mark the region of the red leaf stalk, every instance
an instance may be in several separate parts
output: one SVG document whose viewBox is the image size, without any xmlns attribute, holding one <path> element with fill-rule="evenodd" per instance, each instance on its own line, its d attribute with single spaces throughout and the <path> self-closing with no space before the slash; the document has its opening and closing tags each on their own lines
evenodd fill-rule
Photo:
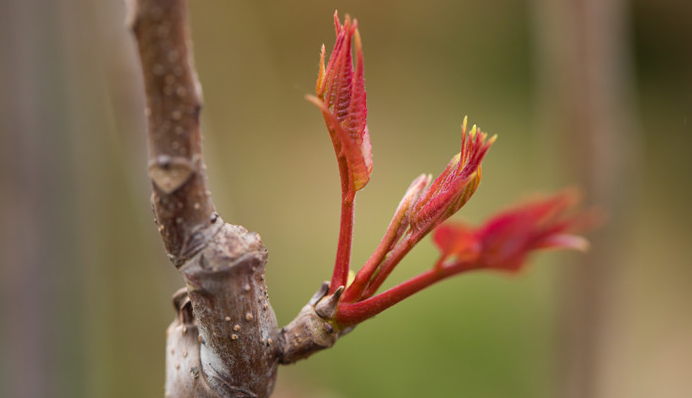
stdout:
<svg viewBox="0 0 692 398">
<path fill-rule="evenodd" d="M 547 198 L 540 198 L 498 214 L 477 228 L 461 224 L 444 225 L 436 229 L 433 240 L 442 253 L 433 268 L 386 291 L 373 296 L 372 283 L 364 292 L 359 300 L 354 302 L 343 302 L 338 308 L 335 320 L 345 327 L 357 324 L 377 314 L 417 292 L 441 280 L 466 271 L 481 269 L 490 269 L 514 272 L 520 269 L 526 263 L 526 259 L 533 251 L 545 249 L 562 249 L 587 250 L 589 244 L 583 237 L 573 234 L 593 227 L 599 220 L 594 211 L 582 211 L 577 208 L 578 199 L 574 191 L 565 191 Z M 402 255 L 398 252 L 411 250 L 407 245 L 401 245 L 392 252 L 392 262 L 399 260 Z M 389 265 L 388 258 L 383 262 L 383 268 Z M 379 275 L 375 275 L 376 282 Z"/>
<path fill-rule="evenodd" d="M 338 162 L 342 189 L 342 204 L 339 239 L 334 269 L 329 291 L 331 295 L 339 286 L 345 286 L 348 278 L 353 226 L 355 193 L 368 183 L 372 170 L 372 160 L 370 139 L 366 121 L 367 117 L 366 94 L 364 86 L 364 79 L 362 46 L 356 22 L 346 15 L 343 26 L 339 21 L 336 11 L 334 17 L 336 36 L 336 41 L 328 63 L 325 68 L 325 47 L 322 47 L 319 73 L 316 88 L 316 96 L 310 96 L 306 98 L 320 108 L 329 132 Z M 353 42 L 355 49 L 355 71 L 351 49 Z"/>
</svg>

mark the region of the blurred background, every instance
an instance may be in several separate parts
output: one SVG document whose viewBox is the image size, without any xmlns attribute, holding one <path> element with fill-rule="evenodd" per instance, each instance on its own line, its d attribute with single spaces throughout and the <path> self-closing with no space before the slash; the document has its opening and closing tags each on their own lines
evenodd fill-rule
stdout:
<svg viewBox="0 0 692 398">
<path fill-rule="evenodd" d="M 356 269 L 374 249 L 408 183 L 421 172 L 439 173 L 458 149 L 462 117 L 500 136 L 484 164 L 484 180 L 475 196 L 457 217 L 478 223 L 498 209 L 535 192 L 549 192 L 572 185 L 583 189 L 587 204 L 602 206 L 610 216 L 607 225 L 589 236 L 594 248 L 589 254 L 543 253 L 519 276 L 482 272 L 451 279 L 411 298 L 361 326 L 329 350 L 280 370 L 275 397 L 630 397 L 692 397 L 692 287 L 690 186 L 692 129 L 692 2 L 681 0 L 312 1 L 297 2 L 189 1 L 197 71 L 204 89 L 202 124 L 210 183 L 216 206 L 224 219 L 260 233 L 270 253 L 267 274 L 270 295 L 280 325 L 288 323 L 331 271 L 337 241 L 340 193 L 336 163 L 319 111 L 302 99 L 314 90 L 320 44 L 333 47 L 333 9 L 357 17 L 364 44 L 370 127 L 375 164 L 371 182 L 358 196 L 353 261 Z M 166 257 L 150 211 L 146 161 L 143 87 L 134 43 L 124 24 L 126 8 L 122 1 L 0 0 L 0 387 L 1 397 L 162 397 L 164 377 L 164 331 L 174 315 L 169 297 L 183 282 Z M 393 284 L 428 268 L 436 257 L 435 248 L 426 240 L 399 267 L 391 279 Z"/>
</svg>

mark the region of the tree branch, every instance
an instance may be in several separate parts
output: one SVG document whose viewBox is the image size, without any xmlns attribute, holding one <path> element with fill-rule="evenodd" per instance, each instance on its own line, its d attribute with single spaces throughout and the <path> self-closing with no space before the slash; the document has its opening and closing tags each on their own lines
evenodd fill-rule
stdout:
<svg viewBox="0 0 692 398">
<path fill-rule="evenodd" d="M 350 121 L 359 137 L 355 140 L 343 130 L 340 123 L 327 107 L 322 114 L 331 115 L 333 134 L 348 151 L 349 158 L 339 157 L 342 181 L 349 184 L 344 196 L 340 241 L 332 284 L 325 283 L 291 323 L 280 330 L 269 302 L 264 276 L 267 252 L 258 235 L 242 227 L 224 223 L 215 211 L 207 185 L 199 121 L 201 106 L 201 89 L 194 70 L 184 0 L 130 0 L 131 14 L 129 22 L 138 46 L 145 85 L 147 107 L 149 152 L 149 173 L 152 183 L 152 203 L 156 221 L 169 257 L 186 281 L 187 288 L 173 296 L 177 317 L 168 329 L 166 361 L 166 398 L 206 397 L 269 397 L 274 386 L 278 364 L 292 363 L 331 346 L 357 323 L 340 324 L 337 318 L 339 301 L 344 291 L 348 272 L 353 216 L 353 195 L 368 182 L 372 166 L 369 137 L 365 123 L 365 96 L 362 79 L 362 56 L 358 32 L 347 17 L 343 28 L 335 17 L 338 35 L 355 35 L 358 64 L 355 82 L 345 77 L 354 87 L 351 109 L 354 119 Z M 468 198 L 467 160 L 463 160 L 464 167 L 457 170 L 464 178 L 453 180 L 456 189 L 442 198 L 434 197 L 434 215 L 426 219 L 439 220 L 442 212 L 456 211 Z M 384 295 L 367 303 L 384 308 L 442 277 L 432 272 L 399 288 L 397 297 Z M 471 136 L 480 154 L 474 158 L 478 168 L 483 155 L 492 142 L 485 143 L 485 135 L 481 133 L 475 138 L 475 126 Z M 430 177 L 418 178 L 417 190 L 424 189 Z M 398 227 L 392 231 L 395 242 L 405 230 Z M 401 250 L 403 256 L 419 238 Z M 383 277 L 390 271 L 385 259 Z M 345 168 L 351 160 L 357 165 Z M 394 253 L 392 263 L 400 260 Z M 350 61 L 343 66 L 351 69 Z"/>
<path fill-rule="evenodd" d="M 201 90 L 193 66 L 186 20 L 186 8 L 183 0 L 131 0 L 131 15 L 129 23 L 138 45 L 146 91 L 149 147 L 149 174 L 152 181 L 154 214 L 169 257 L 185 278 L 188 293 L 180 292 L 173 298 L 179 316 L 168 329 L 166 397 L 268 397 L 273 388 L 280 354 L 279 337 L 275 315 L 269 303 L 264 277 L 267 252 L 258 235 L 241 227 L 224 223 L 216 213 L 207 187 L 199 124 L 201 104 Z"/>
<path fill-rule="evenodd" d="M 139 50 L 146 91 L 149 147 L 149 172 L 153 188 L 153 208 L 166 249 L 177 268 L 199 250 L 217 230 L 217 217 L 207 186 L 199 126 L 199 115 L 202 103 L 201 89 L 193 67 L 186 21 L 186 8 L 183 0 L 138 0 L 133 3 L 130 25 L 135 35 Z"/>
</svg>

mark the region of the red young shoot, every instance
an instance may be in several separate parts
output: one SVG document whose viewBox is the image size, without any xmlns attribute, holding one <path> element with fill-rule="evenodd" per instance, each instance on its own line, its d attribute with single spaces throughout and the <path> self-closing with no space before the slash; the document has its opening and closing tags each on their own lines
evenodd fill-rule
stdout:
<svg viewBox="0 0 692 398">
<path fill-rule="evenodd" d="M 492 218 L 480 227 L 474 228 L 469 226 L 452 224 L 438 227 L 434 235 L 434 242 L 442 252 L 440 258 L 433 268 L 378 295 L 353 303 L 344 303 L 338 307 L 336 319 L 343 326 L 355 325 L 377 314 L 417 292 L 440 280 L 467 271 L 479 269 L 494 269 L 508 271 L 516 271 L 523 266 L 528 255 L 538 249 L 571 249 L 585 251 L 588 247 L 588 243 L 583 237 L 572 234 L 594 226 L 595 216 L 590 212 L 576 210 L 576 195 L 572 192 L 563 192 L 548 198 L 536 200 L 502 213 Z"/>
<path fill-rule="evenodd" d="M 455 156 L 444 170 L 425 191 L 420 190 L 416 192 L 418 198 L 409 205 L 406 221 L 408 225 L 404 226 L 406 233 L 401 241 L 390 244 L 389 253 L 384 259 L 371 259 L 358 274 L 352 286 L 349 286 L 344 295 L 344 302 L 352 302 L 370 297 L 374 294 L 405 255 L 425 236 L 434 228 L 461 208 L 470 198 L 480 183 L 481 175 L 481 161 L 494 141 L 496 136 L 487 139 L 487 135 L 473 126 L 471 133 L 467 132 L 467 117 L 462 126 L 462 144 L 460 153 Z M 420 181 L 421 177 L 415 181 Z"/>
<path fill-rule="evenodd" d="M 366 121 L 367 117 L 366 96 L 364 85 L 362 47 L 356 21 L 346 16 L 342 25 L 335 12 L 336 43 L 325 68 L 325 49 L 323 45 L 315 96 L 306 97 L 321 110 L 335 151 L 341 179 L 342 203 L 340 231 L 334 270 L 326 299 L 317 302 L 316 311 L 319 316 L 342 328 L 356 325 L 430 285 L 453 275 L 475 269 L 494 269 L 512 271 L 519 270 L 532 251 L 549 248 L 585 250 L 588 245 L 585 238 L 571 234 L 588 228 L 593 217 L 575 210 L 576 198 L 573 192 L 564 192 L 545 199 L 539 199 L 495 216 L 478 228 L 459 224 L 440 225 L 463 206 L 475 192 L 481 182 L 481 163 L 497 136 L 490 137 L 475 126 L 467 132 L 467 117 L 463 120 L 461 150 L 434 181 L 431 175 L 421 175 L 413 181 L 401 201 L 380 243 L 349 286 L 348 281 L 353 230 L 355 194 L 369 182 L 372 169 L 371 145 Z M 427 271 L 386 291 L 376 294 L 383 283 L 408 252 L 423 238 L 433 230 L 435 243 L 441 251 L 440 259 Z"/>
<path fill-rule="evenodd" d="M 357 21 L 346 15 L 343 26 L 339 21 L 337 12 L 334 16 L 336 40 L 333 50 L 325 69 L 325 50 L 323 45 L 321 54 L 319 74 L 316 86 L 316 96 L 310 96 L 306 98 L 320 108 L 326 123 L 334 148 L 340 172 L 342 192 L 342 206 L 339 238 L 335 266 L 330 286 L 329 294 L 333 293 L 338 287 L 346 285 L 349 271 L 353 225 L 355 193 L 366 185 L 372 172 L 372 160 L 370 139 L 366 122 L 367 116 L 366 95 L 364 85 L 362 45 L 357 27 Z M 355 48 L 355 71 L 351 53 L 352 41 Z"/>
<path fill-rule="evenodd" d="M 451 160 L 448 166 L 439 177 L 435 180 L 430 188 L 426 193 L 416 204 L 412 213 L 411 226 L 412 230 L 419 240 L 438 225 L 457 211 L 468 201 L 478 187 L 481 177 L 481 162 L 490 147 L 496 140 L 496 136 L 489 138 L 474 125 L 469 133 L 467 130 L 467 118 L 464 118 L 462 129 L 462 143 L 461 152 Z"/>
<path fill-rule="evenodd" d="M 413 181 L 401 201 L 390 223 L 384 236 L 375 251 L 362 268 L 356 275 L 354 280 L 343 295 L 342 302 L 352 302 L 360 299 L 363 292 L 377 268 L 382 262 L 387 254 L 391 252 L 409 226 L 410 212 L 411 207 L 415 204 L 422 192 L 426 189 L 430 182 L 432 176 L 423 174 Z"/>
</svg>

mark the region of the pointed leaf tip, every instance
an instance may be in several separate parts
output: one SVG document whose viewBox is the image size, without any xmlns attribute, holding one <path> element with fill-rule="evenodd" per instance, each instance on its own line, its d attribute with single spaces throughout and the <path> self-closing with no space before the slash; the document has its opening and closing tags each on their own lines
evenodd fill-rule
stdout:
<svg viewBox="0 0 692 398">
<path fill-rule="evenodd" d="M 577 235 L 565 234 L 556 234 L 547 237 L 538 244 L 535 248 L 546 249 L 553 249 L 557 250 L 564 249 L 569 249 L 587 253 L 590 249 L 590 242 L 585 238 Z"/>
<path fill-rule="evenodd" d="M 342 179 L 348 178 L 344 183 L 351 190 L 356 191 L 363 188 L 369 180 L 372 169 L 372 149 L 367 124 L 367 111 L 366 94 L 364 86 L 362 44 L 356 20 L 346 15 L 342 26 L 338 18 L 338 12 L 334 13 L 336 36 L 335 44 L 326 67 L 324 67 L 325 51 L 321 53 L 320 70 L 316 87 L 316 94 L 321 104 L 311 101 L 321 108 L 335 149 L 340 167 L 346 169 L 346 173 L 342 173 Z M 351 43 L 354 43 L 356 56 L 352 55 Z M 353 60 L 355 56 L 355 70 Z"/>
<path fill-rule="evenodd" d="M 360 34 L 358 29 L 355 29 L 354 38 L 354 43 L 356 50 L 358 53 L 362 52 L 362 42 Z M 354 21 L 354 26 L 358 25 L 357 24 L 357 20 Z"/>
<path fill-rule="evenodd" d="M 324 84 L 325 72 L 325 47 L 323 43 L 321 47 L 320 58 L 319 69 L 318 73 L 318 77 L 316 85 L 316 93 L 319 95 L 324 92 L 323 88 Z"/>
<path fill-rule="evenodd" d="M 419 231 L 424 234 L 430 231 L 461 208 L 471 197 L 479 186 L 481 178 L 481 163 L 492 142 L 487 140 L 487 135 L 483 133 L 474 125 L 469 134 L 466 129 L 469 118 L 465 117 L 462 126 L 462 142 L 461 151 L 451 159 L 446 168 L 433 182 L 430 187 L 418 201 L 413 209 L 411 219 L 411 226 L 414 231 Z"/>
</svg>

